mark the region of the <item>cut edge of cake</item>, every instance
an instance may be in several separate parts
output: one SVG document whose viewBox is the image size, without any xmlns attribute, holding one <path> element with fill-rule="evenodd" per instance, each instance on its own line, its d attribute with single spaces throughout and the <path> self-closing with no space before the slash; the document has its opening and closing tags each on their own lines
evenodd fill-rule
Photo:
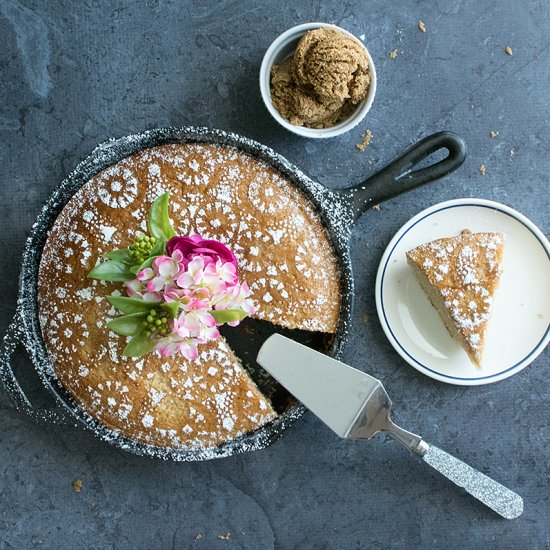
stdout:
<svg viewBox="0 0 550 550">
<path fill-rule="evenodd" d="M 487 327 L 491 316 L 494 295 L 499 283 L 502 270 L 502 260 L 505 238 L 504 234 L 496 232 L 486 232 L 474 233 L 465 229 L 458 236 L 434 240 L 406 252 L 407 261 L 413 272 L 420 286 L 440 316 L 451 337 L 460 343 L 475 366 L 481 368 Z"/>
</svg>

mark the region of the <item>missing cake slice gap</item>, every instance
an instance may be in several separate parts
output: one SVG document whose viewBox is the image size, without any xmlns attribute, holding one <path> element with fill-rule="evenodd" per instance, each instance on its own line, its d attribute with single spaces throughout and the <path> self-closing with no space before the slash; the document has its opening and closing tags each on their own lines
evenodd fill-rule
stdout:
<svg viewBox="0 0 550 550">
<path fill-rule="evenodd" d="M 481 368 L 487 326 L 490 318 L 495 292 L 499 284 L 502 268 L 502 261 L 505 238 L 504 234 L 497 232 L 486 232 L 474 233 L 465 229 L 457 237 L 443 238 L 429 242 L 411 250 L 406 253 L 408 263 L 421 287 L 440 316 L 451 336 L 460 343 L 476 367 Z"/>
</svg>

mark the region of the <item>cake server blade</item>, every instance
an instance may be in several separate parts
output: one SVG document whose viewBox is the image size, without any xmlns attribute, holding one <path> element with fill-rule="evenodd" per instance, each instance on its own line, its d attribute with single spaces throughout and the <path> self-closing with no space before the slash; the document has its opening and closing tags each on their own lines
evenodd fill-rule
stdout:
<svg viewBox="0 0 550 550">
<path fill-rule="evenodd" d="M 506 519 L 515 519 L 523 513 L 523 500 L 519 495 L 437 447 L 426 442 L 420 436 L 399 427 L 390 418 L 392 403 L 382 384 L 378 379 L 283 336 L 275 333 L 267 339 L 258 353 L 257 362 L 284 387 L 342 438 L 355 439 L 369 439 L 380 431 L 386 432 L 414 453 L 420 455 L 425 462 Z"/>
</svg>

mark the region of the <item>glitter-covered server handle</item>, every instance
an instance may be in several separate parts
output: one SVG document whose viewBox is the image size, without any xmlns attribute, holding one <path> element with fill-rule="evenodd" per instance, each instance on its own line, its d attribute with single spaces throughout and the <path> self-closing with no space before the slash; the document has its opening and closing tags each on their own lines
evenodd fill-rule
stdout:
<svg viewBox="0 0 550 550">
<path fill-rule="evenodd" d="M 399 427 L 388 418 L 384 431 L 414 453 L 421 456 L 425 462 L 444 476 L 484 504 L 506 519 L 515 519 L 523 513 L 523 499 L 517 494 L 484 474 L 439 448 L 424 441 L 420 436 Z"/>
<path fill-rule="evenodd" d="M 439 448 L 430 444 L 426 444 L 420 453 L 424 461 L 444 476 L 500 515 L 507 519 L 515 519 L 523 513 L 523 501 L 522 497 L 484 474 Z"/>
<path fill-rule="evenodd" d="M 21 344 L 23 339 L 22 328 L 22 321 L 20 313 L 18 309 L 2 341 L 0 348 L 0 381 L 9 396 L 18 410 L 24 413 L 36 422 L 40 422 L 58 424 L 73 424 L 59 408 L 38 408 L 33 406 L 14 371 L 13 366 L 13 357 L 17 349 Z"/>
</svg>

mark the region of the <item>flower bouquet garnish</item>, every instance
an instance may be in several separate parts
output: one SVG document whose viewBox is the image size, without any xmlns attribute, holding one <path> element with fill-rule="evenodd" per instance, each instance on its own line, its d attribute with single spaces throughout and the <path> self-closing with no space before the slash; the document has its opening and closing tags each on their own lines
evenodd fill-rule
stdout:
<svg viewBox="0 0 550 550">
<path fill-rule="evenodd" d="M 148 235 L 141 234 L 130 247 L 105 253 L 103 261 L 94 267 L 87 276 L 91 278 L 107 281 L 123 282 L 127 296 L 108 296 L 109 302 L 124 315 L 107 322 L 108 328 L 121 335 L 131 337 L 123 352 L 125 356 L 137 357 L 156 349 L 161 354 L 167 356 L 180 352 L 190 361 L 198 357 L 198 345 L 219 338 L 218 326 L 225 324 L 236 326 L 245 317 L 256 312 L 246 282 L 239 282 L 236 258 L 232 251 L 219 241 L 206 239 L 197 234 L 188 237 L 176 235 L 168 214 L 169 192 L 155 199 L 148 220 Z"/>
</svg>

